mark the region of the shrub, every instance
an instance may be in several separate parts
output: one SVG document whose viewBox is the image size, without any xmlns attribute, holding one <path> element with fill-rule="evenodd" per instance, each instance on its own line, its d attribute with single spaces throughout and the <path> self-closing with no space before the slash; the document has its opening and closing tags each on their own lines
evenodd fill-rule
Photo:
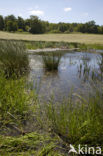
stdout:
<svg viewBox="0 0 103 156">
<path fill-rule="evenodd" d="M 9 77 L 14 74 L 17 76 L 19 76 L 23 74 L 28 71 L 29 67 L 28 53 L 27 55 L 26 50 L 24 44 L 20 42 L 10 41 L 1 41 L 0 44 L 0 68 L 4 71 L 7 76 L 8 77 Z"/>
</svg>

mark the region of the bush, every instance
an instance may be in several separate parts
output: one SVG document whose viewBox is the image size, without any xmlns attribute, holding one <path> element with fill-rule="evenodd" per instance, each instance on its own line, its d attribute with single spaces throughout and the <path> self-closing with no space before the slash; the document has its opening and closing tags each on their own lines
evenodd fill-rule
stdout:
<svg viewBox="0 0 103 156">
<path fill-rule="evenodd" d="M 9 77 L 14 74 L 17 76 L 19 76 L 23 74 L 28 71 L 29 67 L 28 53 L 27 55 L 26 50 L 24 44 L 20 42 L 10 41 L 1 41 L 0 44 L 0 68 L 4 71 L 7 76 L 8 77 Z"/>
</svg>

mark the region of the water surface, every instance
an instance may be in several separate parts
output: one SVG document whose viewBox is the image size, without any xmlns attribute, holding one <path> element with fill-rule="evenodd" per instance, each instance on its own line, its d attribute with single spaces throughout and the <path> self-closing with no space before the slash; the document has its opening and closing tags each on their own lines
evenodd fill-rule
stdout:
<svg viewBox="0 0 103 156">
<path fill-rule="evenodd" d="M 29 56 L 30 60 L 30 65 L 31 69 L 29 78 L 33 81 L 33 85 L 36 89 L 37 93 L 38 93 L 39 97 L 44 97 L 44 99 L 48 99 L 52 96 L 53 96 L 58 100 L 68 96 L 72 88 L 75 92 L 84 91 L 88 88 L 86 86 L 92 81 L 96 81 L 97 79 L 102 82 L 103 68 L 103 53 L 98 52 L 98 53 L 81 52 L 77 52 L 73 51 L 69 52 L 67 51 L 66 53 L 62 52 L 61 59 L 60 57 L 60 62 L 58 68 L 58 70 L 53 71 L 49 71 L 45 69 L 43 61 L 43 56 L 44 54 L 39 55 L 39 53 L 35 55 L 35 54 Z"/>
</svg>

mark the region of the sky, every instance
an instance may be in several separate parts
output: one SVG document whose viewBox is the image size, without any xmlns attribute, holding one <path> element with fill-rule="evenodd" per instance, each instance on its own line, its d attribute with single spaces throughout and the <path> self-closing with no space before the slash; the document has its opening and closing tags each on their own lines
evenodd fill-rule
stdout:
<svg viewBox="0 0 103 156">
<path fill-rule="evenodd" d="M 53 23 L 64 22 L 70 23 L 75 22 L 84 23 L 88 21 L 95 20 L 96 23 L 100 25 L 103 25 L 103 0 L 0 0 L 0 14 L 4 16 L 11 15 L 9 14 L 13 14 L 17 17 L 18 16 L 24 17 L 22 18 L 27 18 L 31 15 L 37 15 L 40 19 L 48 21 Z"/>
</svg>

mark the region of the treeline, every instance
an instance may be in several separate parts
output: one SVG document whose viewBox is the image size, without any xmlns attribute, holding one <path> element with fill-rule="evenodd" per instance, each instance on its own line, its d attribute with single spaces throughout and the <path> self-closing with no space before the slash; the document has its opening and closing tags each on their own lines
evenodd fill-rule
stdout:
<svg viewBox="0 0 103 156">
<path fill-rule="evenodd" d="M 21 17 L 16 18 L 14 15 L 9 15 L 5 17 L 4 18 L 1 14 L 0 17 L 0 29 L 1 31 L 16 32 L 14 31 L 23 32 L 29 32 L 34 34 L 49 33 L 68 33 L 75 32 L 90 33 L 103 34 L 103 26 L 96 25 L 95 21 L 90 21 L 83 24 L 84 23 L 62 23 L 62 22 L 55 24 L 57 23 L 49 23 L 48 21 L 44 21 L 40 20 L 37 16 L 30 16 L 30 18 L 26 19 L 24 19 Z"/>
</svg>

